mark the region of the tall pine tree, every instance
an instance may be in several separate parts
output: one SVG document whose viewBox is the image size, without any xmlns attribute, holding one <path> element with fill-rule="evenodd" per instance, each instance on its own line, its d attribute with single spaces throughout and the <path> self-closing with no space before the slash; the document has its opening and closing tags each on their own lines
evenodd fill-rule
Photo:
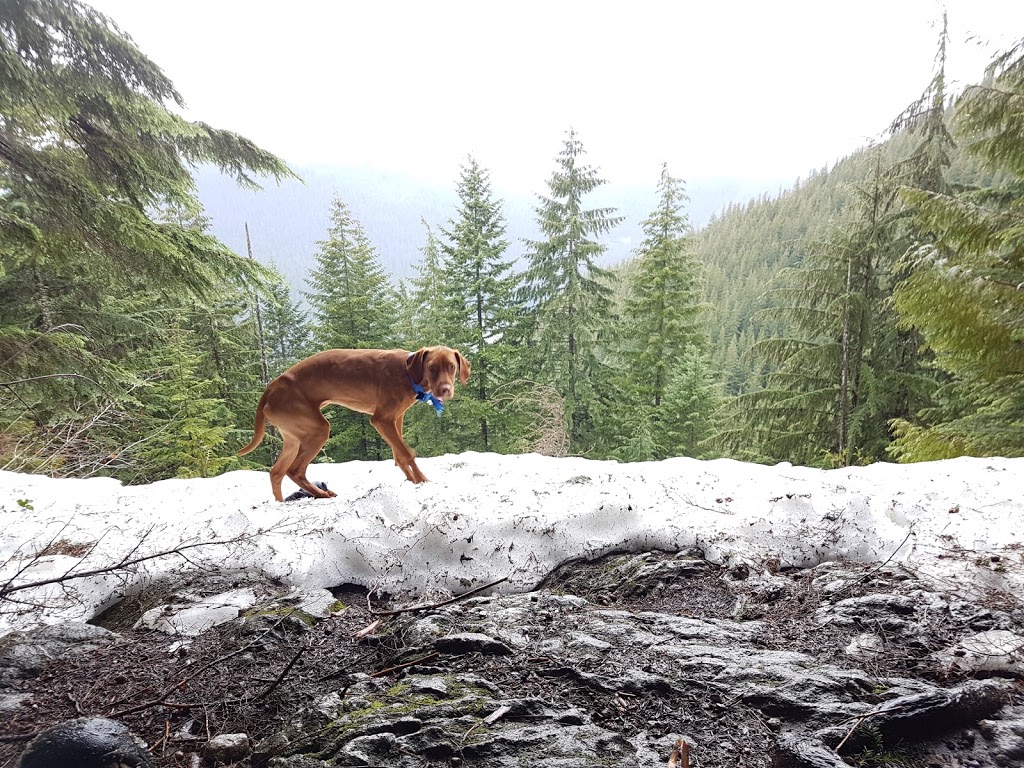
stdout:
<svg viewBox="0 0 1024 768">
<path fill-rule="evenodd" d="M 900 461 L 919 461 L 963 455 L 1024 456 L 1024 292 L 1024 131 L 1024 45 L 1024 41 L 997 57 L 990 67 L 988 83 L 967 88 L 957 101 L 954 122 L 956 133 L 966 141 L 968 151 L 984 160 L 989 169 L 1003 178 L 995 187 L 954 192 L 920 188 L 906 191 L 905 196 L 914 210 L 920 240 L 908 257 L 910 275 L 896 291 L 896 306 L 907 325 L 920 332 L 935 357 L 935 366 L 949 377 L 939 392 L 937 405 L 894 423 L 898 437 L 891 450 Z"/>
<path fill-rule="evenodd" d="M 495 391 L 507 379 L 512 353 L 508 340 L 513 316 L 513 296 L 517 279 L 511 274 L 512 262 L 504 256 L 509 244 L 505 238 L 506 226 L 501 202 L 493 198 L 488 174 L 471 156 L 462 168 L 457 190 L 459 202 L 455 218 L 449 219 L 449 227 L 441 230 L 446 242 L 442 246 L 451 280 L 452 304 L 461 322 L 454 342 L 471 357 L 474 375 L 465 395 L 474 402 L 473 411 L 478 427 L 475 438 L 467 443 L 466 448 L 487 451 L 502 443 L 493 432 L 499 416 L 492 401 Z"/>
<path fill-rule="evenodd" d="M 598 350 L 599 336 L 612 317 L 611 273 L 596 263 L 607 247 L 599 240 L 621 221 L 612 208 L 585 208 L 584 196 L 606 183 L 594 168 L 583 162 L 584 148 L 571 129 L 557 160 L 557 167 L 547 183 L 549 196 L 539 196 L 541 202 L 535 210 L 542 239 L 527 242 L 527 267 L 524 273 L 520 297 L 524 309 L 532 366 L 540 383 L 553 385 L 563 399 L 570 437 L 570 451 L 584 453 L 593 447 L 593 409 L 597 392 L 607 385 L 608 372 L 601 362 Z"/>
<path fill-rule="evenodd" d="M 143 343 L 135 334 L 154 327 L 153 318 L 118 313 L 140 308 L 134 297 L 159 294 L 164 305 L 186 307 L 195 302 L 218 302 L 221 288 L 246 276 L 262 280 L 266 273 L 233 253 L 192 220 L 200 213 L 191 169 L 202 162 L 215 165 L 242 184 L 254 187 L 256 175 L 291 176 L 279 160 L 238 135 L 184 119 L 175 110 L 184 103 L 170 81 L 109 19 L 77 0 L 35 0 L 0 4 L 0 276 L 0 381 L 12 384 L 0 393 L 0 429 L 33 430 L 45 444 L 49 422 L 96 424 L 90 413 L 125 413 L 133 388 L 148 372 L 139 369 L 146 356 L 135 354 Z"/>
<path fill-rule="evenodd" d="M 649 447 L 648 456 L 637 452 L 618 453 L 624 458 L 653 459 L 692 453 L 704 435 L 698 433 L 696 425 L 706 426 L 710 421 L 686 410 L 690 407 L 710 408 L 705 397 L 694 391 L 689 397 L 682 391 L 689 382 L 705 393 L 706 385 L 700 377 L 688 376 L 683 366 L 694 366 L 703 356 L 707 347 L 706 334 L 700 322 L 700 314 L 705 307 L 701 301 L 701 270 L 689 242 L 690 227 L 684 209 L 687 199 L 682 181 L 670 175 L 667 165 L 663 165 L 658 185 L 659 205 L 643 223 L 644 240 L 636 252 L 637 260 L 630 275 L 620 342 L 622 353 L 618 356 L 624 363 L 618 397 L 632 406 L 619 420 L 627 421 L 614 430 L 614 434 L 627 435 L 638 433 L 651 437 L 634 441 L 633 445 Z M 677 434 L 671 428 L 674 422 L 689 424 L 688 430 Z M 686 434 L 686 447 L 676 442 L 680 434 Z M 673 394 L 670 408 L 666 398 L 671 387 Z M 708 365 L 704 362 L 699 368 L 706 373 Z M 613 402 L 607 411 L 616 415 Z"/>
<path fill-rule="evenodd" d="M 343 348 L 390 348 L 396 344 L 398 309 L 397 297 L 362 226 L 341 199 L 334 199 L 331 208 L 332 225 L 325 240 L 318 241 L 319 251 L 315 257 L 316 267 L 307 280 L 310 289 L 306 295 L 313 312 L 314 321 L 312 336 L 318 349 Z M 327 455 L 335 461 L 355 459 L 379 459 L 389 454 L 387 446 L 370 424 L 367 417 L 341 408 L 330 408 L 328 414 L 332 427 L 332 436 L 325 448 Z"/>
</svg>

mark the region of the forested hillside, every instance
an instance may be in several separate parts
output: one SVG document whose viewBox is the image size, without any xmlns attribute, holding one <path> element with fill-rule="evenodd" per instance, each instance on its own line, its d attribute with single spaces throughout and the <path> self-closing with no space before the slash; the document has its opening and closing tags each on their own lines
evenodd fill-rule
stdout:
<svg viewBox="0 0 1024 768">
<path fill-rule="evenodd" d="M 777 279 L 785 269 L 800 265 L 808 248 L 854 217 L 853 205 L 856 187 L 868 184 L 875 168 L 894 169 L 914 151 L 914 136 L 902 131 L 880 144 L 863 149 L 828 168 L 819 169 L 778 195 L 763 195 L 744 204 L 732 204 L 694 234 L 695 252 L 707 270 L 704 297 L 711 307 L 706 319 L 714 366 L 724 372 L 723 386 L 728 395 L 738 394 L 751 386 L 759 366 L 749 353 L 758 339 L 783 333 L 785 329 L 757 315 L 771 303 L 771 289 L 779 287 Z M 949 183 L 959 187 L 990 187 L 996 182 L 998 176 L 986 168 L 982 160 L 959 144 L 950 149 Z"/>
<path fill-rule="evenodd" d="M 0 468 L 71 476 L 110 475 L 132 483 L 269 465 L 277 445 L 272 439 L 241 461 L 234 452 L 249 441 L 255 404 L 269 379 L 314 350 L 330 347 L 416 347 L 440 342 L 457 348 L 472 362 L 472 378 L 440 418 L 418 406 L 407 417 L 406 434 L 421 456 L 466 451 L 537 452 L 639 461 L 682 455 L 835 466 L 874 461 L 1024 453 L 1024 132 L 1024 43 L 993 62 L 991 81 L 958 94 L 946 92 L 941 45 L 935 78 L 892 126 L 892 139 L 813 174 L 786 193 L 731 207 L 695 231 L 684 169 L 662 167 L 637 215 L 635 196 L 620 204 L 578 134 L 568 129 L 529 209 L 496 195 L 488 169 L 468 155 L 444 206 L 403 189 L 392 197 L 419 216 L 416 264 L 398 276 L 341 188 L 325 199 L 322 229 L 291 276 L 249 257 L 242 239 L 231 249 L 216 237 L 198 196 L 194 173 L 213 167 L 242 187 L 295 178 L 286 164 L 239 135 L 179 117 L 181 97 L 155 64 L 102 15 L 73 0 L 39 0 L 2 5 L 0 17 L 0 343 Z M 364 417 L 329 407 L 334 433 L 320 460 L 387 459 L 388 450 Z M 285 206 L 263 210 L 252 234 L 287 229 Z M 619 227 L 630 227 L 628 259 L 621 263 Z"/>
</svg>

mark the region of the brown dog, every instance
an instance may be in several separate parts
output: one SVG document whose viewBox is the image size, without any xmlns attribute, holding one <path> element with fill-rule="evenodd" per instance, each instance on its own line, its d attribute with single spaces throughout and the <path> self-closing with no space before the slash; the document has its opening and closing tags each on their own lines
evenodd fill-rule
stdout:
<svg viewBox="0 0 1024 768">
<path fill-rule="evenodd" d="M 318 488 L 306 479 L 306 468 L 327 442 L 331 426 L 320 410 L 327 404 L 336 404 L 371 415 L 371 423 L 392 449 L 395 461 L 411 482 L 420 483 L 427 479 L 417 467 L 414 452 L 404 441 L 402 433 L 404 413 L 419 399 L 432 400 L 440 413 L 443 400 L 455 396 L 455 377 L 465 384 L 470 374 L 470 364 L 458 351 L 442 346 L 422 348 L 414 353 L 401 350 L 334 349 L 318 353 L 292 366 L 268 385 L 257 406 L 253 441 L 237 453 L 242 456 L 255 449 L 264 437 L 266 420 L 280 429 L 283 439 L 283 450 L 270 471 L 273 494 L 278 501 L 283 501 L 281 486 L 285 474 L 305 491 L 318 498 L 334 497 L 336 493 Z"/>
</svg>

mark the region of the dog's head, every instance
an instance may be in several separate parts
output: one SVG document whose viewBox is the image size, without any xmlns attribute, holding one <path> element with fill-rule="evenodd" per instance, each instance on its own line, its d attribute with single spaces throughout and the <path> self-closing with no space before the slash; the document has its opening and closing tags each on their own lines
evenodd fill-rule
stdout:
<svg viewBox="0 0 1024 768">
<path fill-rule="evenodd" d="M 444 400 L 454 396 L 456 377 L 464 386 L 469 378 L 471 367 L 469 362 L 456 350 L 443 346 L 423 347 L 408 357 L 406 364 L 410 377 L 426 391 L 431 392 L 439 399 Z"/>
</svg>

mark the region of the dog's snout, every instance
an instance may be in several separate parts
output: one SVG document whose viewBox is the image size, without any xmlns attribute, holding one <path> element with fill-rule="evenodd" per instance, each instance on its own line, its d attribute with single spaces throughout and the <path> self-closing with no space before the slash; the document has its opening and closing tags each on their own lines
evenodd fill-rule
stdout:
<svg viewBox="0 0 1024 768">
<path fill-rule="evenodd" d="M 444 384 L 439 387 L 438 395 L 443 398 L 449 398 L 454 394 L 454 389 L 452 385 Z"/>
</svg>

